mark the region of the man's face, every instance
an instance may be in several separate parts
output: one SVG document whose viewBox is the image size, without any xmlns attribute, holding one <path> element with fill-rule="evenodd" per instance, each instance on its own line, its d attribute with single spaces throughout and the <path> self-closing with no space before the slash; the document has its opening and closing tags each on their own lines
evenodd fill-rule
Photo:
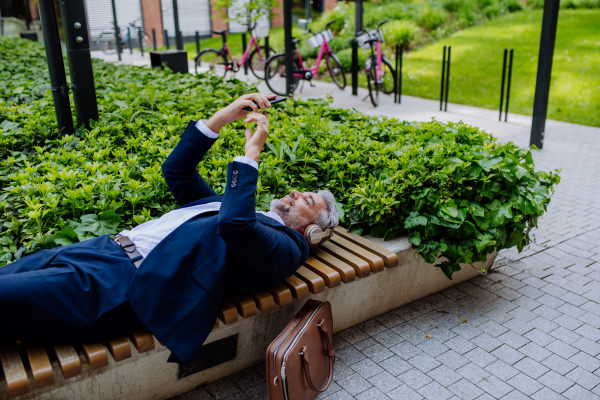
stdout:
<svg viewBox="0 0 600 400">
<path fill-rule="evenodd" d="M 280 215 L 286 224 L 294 230 L 301 231 L 304 227 L 313 222 L 316 216 L 319 212 L 327 207 L 324 199 L 316 193 L 308 192 L 299 192 L 293 189 L 291 193 L 280 199 L 274 200 L 271 203 L 270 209 Z"/>
</svg>

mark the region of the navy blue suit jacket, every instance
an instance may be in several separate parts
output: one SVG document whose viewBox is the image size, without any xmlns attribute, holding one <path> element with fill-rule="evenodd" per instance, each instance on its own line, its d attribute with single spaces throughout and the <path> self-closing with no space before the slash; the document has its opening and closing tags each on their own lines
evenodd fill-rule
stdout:
<svg viewBox="0 0 600 400">
<path fill-rule="evenodd" d="M 308 243 L 301 234 L 255 211 L 255 193 L 259 171 L 248 164 L 233 162 L 228 165 L 227 184 L 224 196 L 217 196 L 214 190 L 199 176 L 197 165 L 215 141 L 201 133 L 191 121 L 176 147 L 162 166 L 164 177 L 178 204 L 183 207 L 218 201 L 222 202 L 220 212 L 202 214 L 187 221 L 171 233 L 150 252 L 134 275 L 129 291 L 129 301 L 139 320 L 184 363 L 189 365 L 214 326 L 224 296 L 242 291 L 266 288 L 292 275 L 308 257 Z M 237 183 L 232 183 L 232 171 L 237 171 Z"/>
</svg>

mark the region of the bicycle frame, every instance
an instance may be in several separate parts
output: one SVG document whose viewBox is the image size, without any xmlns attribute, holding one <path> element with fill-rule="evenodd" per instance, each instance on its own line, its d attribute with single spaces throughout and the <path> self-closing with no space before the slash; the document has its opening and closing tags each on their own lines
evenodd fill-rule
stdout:
<svg viewBox="0 0 600 400">
<path fill-rule="evenodd" d="M 379 80 L 383 75 L 383 67 L 382 69 L 383 61 L 382 62 L 383 57 L 380 43 L 378 40 L 376 43 L 377 60 L 376 73 L 376 79 Z"/>
<path fill-rule="evenodd" d="M 320 66 L 320 62 L 321 62 L 325 53 L 329 54 L 331 52 L 331 48 L 329 46 L 327 41 L 323 40 L 317 59 L 315 66 L 310 68 L 305 68 L 300 53 L 296 48 L 296 52 L 298 59 L 299 65 L 303 71 L 309 71 L 312 75 L 316 75 L 318 71 Z M 302 78 L 304 77 L 304 73 L 294 73 L 294 77 Z"/>
<path fill-rule="evenodd" d="M 260 47 L 257 42 L 251 34 L 251 39 L 243 54 L 240 58 L 236 59 L 233 58 L 227 43 L 226 42 L 224 46 L 221 51 L 226 51 L 230 59 L 235 62 L 239 65 L 243 65 L 248 58 L 253 45 L 257 50 L 258 54 L 261 60 L 263 59 L 261 52 Z M 229 70 L 233 68 L 231 65 L 225 65 L 225 69 Z"/>
</svg>

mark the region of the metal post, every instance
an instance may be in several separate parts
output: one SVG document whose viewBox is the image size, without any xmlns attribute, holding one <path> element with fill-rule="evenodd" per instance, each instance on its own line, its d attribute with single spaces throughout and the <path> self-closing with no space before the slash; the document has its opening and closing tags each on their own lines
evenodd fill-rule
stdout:
<svg viewBox="0 0 600 400">
<path fill-rule="evenodd" d="M 508 111 L 509 107 L 510 90 L 511 84 L 512 71 L 513 61 L 514 49 L 511 49 L 510 52 L 509 60 L 508 75 L 508 79 L 506 91 L 506 95 L 505 116 L 505 122 L 507 122 Z"/>
<path fill-rule="evenodd" d="M 536 85 L 534 100 L 532 126 L 530 140 L 530 146 L 535 145 L 542 150 L 543 146 L 550 86 L 552 65 L 556 34 L 559 9 L 559 0 L 545 0 L 543 16 L 541 36 Z"/>
<path fill-rule="evenodd" d="M 399 67 L 399 44 L 396 44 L 395 53 L 395 73 L 397 74 Z M 395 80 L 394 78 L 394 84 L 395 82 L 394 89 L 394 103 L 398 103 L 398 86 L 397 75 Z"/>
<path fill-rule="evenodd" d="M 268 60 L 270 55 L 269 48 L 269 38 L 268 35 L 265 39 L 265 53 L 266 53 L 265 57 L 267 57 L 264 59 Z"/>
<path fill-rule="evenodd" d="M 197 30 L 195 33 L 195 38 L 197 54 L 201 53 L 200 52 L 200 40 L 199 33 Z"/>
<path fill-rule="evenodd" d="M 506 69 L 507 57 L 508 49 L 504 49 L 503 64 L 501 83 L 500 103 L 499 108 L 499 122 L 500 120 L 501 122 L 504 99 L 505 81 Z"/>
<path fill-rule="evenodd" d="M 169 42 L 168 31 L 166 30 L 164 30 L 164 40 L 166 47 L 167 51 L 168 50 L 170 46 L 169 47 Z"/>
<path fill-rule="evenodd" d="M 446 60 L 446 52 L 447 46 L 444 46 L 443 51 L 442 74 L 441 77 L 440 102 L 440 111 L 444 110 L 443 109 L 444 89 L 445 72 Z"/>
<path fill-rule="evenodd" d="M 156 31 L 154 27 L 152 30 L 153 47 L 154 51 L 158 50 L 157 49 L 156 35 Z"/>
<path fill-rule="evenodd" d="M 448 46 L 448 56 L 447 61 L 446 76 L 446 80 L 445 85 L 446 83 L 445 92 L 445 104 L 444 111 L 447 111 L 448 102 L 449 86 L 450 75 L 451 57 L 451 46 Z"/>
<path fill-rule="evenodd" d="M 120 30 L 118 26 L 117 16 L 116 9 L 115 0 L 111 0 L 112 11 L 113 15 L 113 21 L 115 32 L 116 47 L 117 49 L 118 60 L 121 61 L 121 55 L 122 51 L 121 44 Z"/>
<path fill-rule="evenodd" d="M 356 0 L 355 3 L 356 8 L 355 11 L 355 32 L 357 33 L 363 30 L 363 0 Z"/>
<path fill-rule="evenodd" d="M 311 20 L 311 5 L 312 1 L 310 0 L 305 0 L 305 14 L 306 20 L 310 22 Z"/>
<path fill-rule="evenodd" d="M 283 0 L 284 6 L 284 27 L 285 43 L 286 65 L 285 72 L 286 70 L 286 87 L 288 96 L 292 96 L 294 87 L 294 47 L 292 40 L 292 20 L 293 0 Z"/>
<path fill-rule="evenodd" d="M 48 63 L 50 80 L 59 132 L 59 137 L 66 134 L 70 135 L 74 133 L 74 129 L 68 92 L 69 88 L 67 85 L 62 52 L 57 21 L 56 13 L 53 0 L 38 0 L 38 5 L 43 29 L 44 45 Z"/>
<path fill-rule="evenodd" d="M 146 39 L 142 33 L 142 28 L 138 28 L 138 39 L 140 47 L 140 49 L 142 57 L 143 57 L 144 53 L 144 48 L 143 43 L 142 41 Z"/>
<path fill-rule="evenodd" d="M 358 93 L 358 68 L 359 70 L 358 63 L 358 45 L 356 40 L 352 40 L 352 71 L 351 69 L 352 76 L 352 95 L 357 97 Z"/>
<path fill-rule="evenodd" d="M 180 29 L 179 22 L 178 11 L 178 7 L 177 0 L 172 0 L 173 5 L 174 25 L 176 36 L 176 48 L 179 50 L 183 50 L 183 40 Z"/>
<path fill-rule="evenodd" d="M 60 4 L 62 16 L 63 30 L 65 33 L 65 39 L 76 114 L 78 127 L 83 125 L 87 130 L 91 129 L 90 120 L 97 121 L 99 118 L 93 71 L 91 59 L 89 30 L 88 29 L 86 5 L 84 0 L 69 0 L 67 5 L 67 0 L 61 0 Z"/>
<path fill-rule="evenodd" d="M 402 86 L 402 79 L 403 73 L 402 75 L 403 65 L 403 43 L 401 43 L 400 46 L 400 66 L 398 72 L 397 70 L 398 78 L 397 76 L 398 84 L 398 103 L 401 104 Z"/>
<path fill-rule="evenodd" d="M 242 42 L 242 51 L 244 54 L 247 44 L 247 39 L 245 31 L 241 36 Z M 248 59 L 246 59 L 243 66 L 245 75 L 248 75 Z"/>
<path fill-rule="evenodd" d="M 131 30 L 128 26 L 127 30 L 128 34 L 128 39 L 127 41 L 128 47 L 130 51 L 130 55 L 134 54 L 133 53 L 133 49 L 131 37 Z M 65 0 L 61 0 L 63 1 Z"/>
</svg>

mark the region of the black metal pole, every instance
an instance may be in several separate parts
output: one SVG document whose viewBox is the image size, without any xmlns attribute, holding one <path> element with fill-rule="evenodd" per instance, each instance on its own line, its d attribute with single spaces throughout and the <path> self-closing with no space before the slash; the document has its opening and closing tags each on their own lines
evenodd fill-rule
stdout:
<svg viewBox="0 0 600 400">
<path fill-rule="evenodd" d="M 355 3 L 356 8 L 355 11 L 355 33 L 357 33 L 363 30 L 363 0 L 356 0 Z"/>
<path fill-rule="evenodd" d="M 241 36 L 242 44 L 242 51 L 244 54 L 247 44 L 247 39 L 245 31 Z M 248 60 L 246 59 L 243 66 L 245 75 L 248 75 Z"/>
<path fill-rule="evenodd" d="M 164 30 L 164 40 L 167 51 L 168 50 L 170 46 L 169 47 L 169 42 L 168 31 L 166 30 Z"/>
<path fill-rule="evenodd" d="M 441 77 L 440 102 L 440 111 L 444 110 L 443 109 L 444 89 L 445 72 L 446 60 L 446 46 L 444 46 L 443 51 L 442 74 Z"/>
<path fill-rule="evenodd" d="M 183 39 L 180 30 L 179 21 L 177 0 L 172 0 L 173 7 L 174 25 L 176 37 L 176 48 L 179 50 L 183 50 Z"/>
<path fill-rule="evenodd" d="M 112 11 L 113 17 L 113 21 L 115 32 L 116 47 L 117 49 L 118 60 L 121 61 L 121 52 L 122 54 L 121 41 L 120 30 L 118 26 L 117 16 L 116 9 L 115 0 L 111 0 Z"/>
<path fill-rule="evenodd" d="M 543 148 L 544 137 L 550 86 L 552 65 L 556 34 L 560 0 L 545 0 L 542 25 L 540 46 L 533 111 L 532 126 L 530 140 L 530 145 L 536 145 L 539 149 Z"/>
<path fill-rule="evenodd" d="M 128 47 L 130 51 L 130 55 L 134 54 L 133 53 L 133 49 L 131 37 L 131 30 L 128 26 L 127 30 L 128 34 L 128 39 L 127 41 Z M 65 0 L 61 0 L 63 1 Z"/>
<path fill-rule="evenodd" d="M 446 67 L 446 79 L 445 86 L 446 84 L 445 91 L 445 104 L 444 111 L 447 111 L 448 102 L 449 86 L 450 75 L 451 59 L 451 46 L 448 46 L 447 69 Z"/>
<path fill-rule="evenodd" d="M 99 117 L 90 49 L 90 40 L 88 27 L 86 5 L 84 0 L 69 0 L 68 5 L 66 0 L 61 0 L 60 5 L 68 60 L 78 127 L 83 125 L 87 130 L 91 129 L 90 120 L 98 121 Z"/>
<path fill-rule="evenodd" d="M 500 106 L 499 104 L 499 122 L 500 120 L 501 122 L 504 99 L 505 81 L 507 57 L 508 49 L 504 49 L 503 64 L 502 74 L 501 81 Z"/>
<path fill-rule="evenodd" d="M 158 50 L 157 49 L 156 35 L 156 31 L 154 27 L 152 30 L 153 47 L 154 51 Z"/>
<path fill-rule="evenodd" d="M 200 38 L 199 33 L 197 30 L 195 33 L 195 38 L 197 54 L 201 53 L 200 52 Z"/>
<path fill-rule="evenodd" d="M 311 0 L 305 0 L 305 12 L 307 21 L 311 21 Z"/>
<path fill-rule="evenodd" d="M 352 95 L 357 97 L 358 93 L 358 68 L 359 70 L 358 62 L 358 45 L 356 40 L 352 40 L 352 66 L 351 70 L 352 76 Z"/>
<path fill-rule="evenodd" d="M 509 101 L 510 95 L 511 81 L 512 73 L 513 61 L 514 49 L 511 49 L 510 52 L 509 62 L 508 73 L 508 79 L 506 91 L 506 95 L 505 116 L 505 122 L 507 122 L 508 111 L 509 107 Z"/>
<path fill-rule="evenodd" d="M 394 79 L 394 84 L 395 82 L 394 89 L 394 103 L 398 103 L 398 85 L 397 74 L 399 67 L 399 45 L 397 42 L 395 49 L 395 67 L 396 79 Z"/>
<path fill-rule="evenodd" d="M 56 13 L 53 0 L 38 0 L 38 5 L 43 29 L 44 45 L 49 69 L 49 73 L 58 127 L 60 136 L 67 134 L 70 135 L 74 133 L 74 128 L 68 92 L 69 88 L 67 85 L 64 65 L 57 20 Z"/>
<path fill-rule="evenodd" d="M 269 39 L 268 35 L 265 39 L 265 60 L 269 60 L 268 59 L 270 55 L 269 46 Z"/>
<path fill-rule="evenodd" d="M 403 43 L 401 43 L 400 48 L 400 66 L 398 72 L 397 70 L 398 75 L 397 80 L 398 78 L 398 103 L 401 104 L 402 87 L 402 83 L 403 57 Z"/>
<path fill-rule="evenodd" d="M 143 58 L 144 53 L 144 49 L 143 42 L 141 41 L 145 40 L 144 36 L 142 33 L 142 27 L 138 28 L 138 38 L 141 54 Z"/>
<path fill-rule="evenodd" d="M 294 83 L 294 50 L 292 31 L 292 20 L 293 0 L 283 0 L 284 6 L 284 29 L 285 43 L 286 65 L 285 72 L 286 70 L 286 91 L 289 97 L 293 95 Z"/>
</svg>

